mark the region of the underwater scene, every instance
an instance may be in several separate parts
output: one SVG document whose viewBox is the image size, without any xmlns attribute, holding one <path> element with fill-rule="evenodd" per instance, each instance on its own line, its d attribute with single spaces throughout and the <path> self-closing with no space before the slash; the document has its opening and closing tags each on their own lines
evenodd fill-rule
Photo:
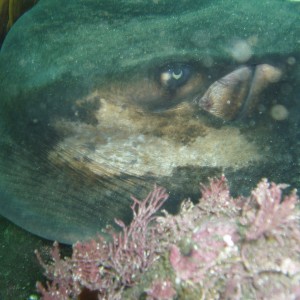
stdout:
<svg viewBox="0 0 300 300">
<path fill-rule="evenodd" d="M 300 229 L 299 224 L 300 150 L 300 0 L 254 0 L 244 1 L 222 0 L 63 0 L 0 0 L 0 300 L 135 299 L 300 299 Z"/>
</svg>

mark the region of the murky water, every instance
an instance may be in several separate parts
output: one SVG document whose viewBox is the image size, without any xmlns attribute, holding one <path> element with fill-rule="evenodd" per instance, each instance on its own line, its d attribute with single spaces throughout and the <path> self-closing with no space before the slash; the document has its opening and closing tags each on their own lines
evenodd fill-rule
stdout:
<svg viewBox="0 0 300 300">
<path fill-rule="evenodd" d="M 165 186 L 170 193 L 169 210 L 175 212 L 183 198 L 191 197 L 195 202 L 199 196 L 199 182 L 206 182 L 208 177 L 226 175 L 235 194 L 247 194 L 263 176 L 273 181 L 290 183 L 292 187 L 299 187 L 299 138 L 300 24 L 299 20 L 300 4 L 296 1 L 255 1 L 238 3 L 234 1 L 168 1 L 114 1 L 76 0 L 69 1 L 41 0 L 14 24 L 4 40 L 0 53 L 0 214 L 4 217 L 1 221 L 0 280 L 1 299 L 21 299 L 33 292 L 38 268 L 32 253 L 35 247 L 46 249 L 51 243 L 42 238 L 69 243 L 93 237 L 115 218 L 130 219 L 130 194 L 143 198 L 155 183 Z M 19 267 L 23 269 L 22 276 L 14 277 Z M 26 230 L 22 231 L 12 223 Z"/>
</svg>

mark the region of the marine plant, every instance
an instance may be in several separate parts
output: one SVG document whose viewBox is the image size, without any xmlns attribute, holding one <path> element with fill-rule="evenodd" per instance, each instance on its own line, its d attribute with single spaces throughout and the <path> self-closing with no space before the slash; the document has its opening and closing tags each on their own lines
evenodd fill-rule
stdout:
<svg viewBox="0 0 300 300">
<path fill-rule="evenodd" d="M 121 220 L 115 220 L 121 229 L 120 233 L 110 228 L 106 230 L 112 239 L 108 240 L 101 236 L 86 242 L 79 242 L 74 245 L 72 257 L 61 258 L 58 244 L 54 243 L 51 263 L 45 263 L 37 251 L 37 256 L 49 281 L 45 287 L 39 282 L 37 287 L 44 300 L 67 299 L 138 299 L 142 297 L 149 299 L 298 299 L 300 295 L 300 262 L 299 257 L 300 247 L 299 212 L 297 206 L 298 198 L 295 190 L 283 197 L 283 191 L 288 185 L 270 183 L 264 178 L 248 197 L 241 196 L 234 199 L 230 194 L 226 178 L 223 176 L 219 179 L 211 179 L 208 186 L 200 185 L 201 197 L 198 203 L 193 203 L 189 200 L 183 201 L 180 212 L 174 216 L 163 210 L 163 214 L 156 214 L 169 197 L 165 189 L 155 186 L 143 202 L 133 197 L 133 221 L 127 226 Z"/>
</svg>

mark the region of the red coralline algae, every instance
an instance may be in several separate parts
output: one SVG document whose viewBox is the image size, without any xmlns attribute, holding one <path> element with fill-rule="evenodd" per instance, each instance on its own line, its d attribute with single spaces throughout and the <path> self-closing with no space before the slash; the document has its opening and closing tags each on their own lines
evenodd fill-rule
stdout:
<svg viewBox="0 0 300 300">
<path fill-rule="evenodd" d="M 285 227 L 291 225 L 295 222 L 295 216 L 293 216 L 293 211 L 297 202 L 298 198 L 294 190 L 291 195 L 287 196 L 281 203 L 282 197 L 282 190 L 288 186 L 283 184 L 279 185 L 273 183 L 269 184 L 265 178 L 259 183 L 257 188 L 253 191 L 251 197 L 253 198 L 252 201 L 254 201 L 258 204 L 259 208 L 255 217 L 246 235 L 247 239 L 251 240 L 259 238 L 262 234 L 266 234 L 280 230 Z"/>
<path fill-rule="evenodd" d="M 45 274 L 51 281 L 45 289 L 39 282 L 37 287 L 44 300 L 69 299 L 77 299 L 83 290 L 97 291 L 99 299 L 119 299 L 123 289 L 134 284 L 153 262 L 157 259 L 160 248 L 155 239 L 155 226 L 151 228 L 150 223 L 156 220 L 155 214 L 161 207 L 168 197 L 164 188 L 156 187 L 142 202 L 132 196 L 134 202 L 131 208 L 134 215 L 131 223 L 128 227 L 120 220 L 115 220 L 122 230 L 121 232 L 108 231 L 111 236 L 112 242 L 108 242 L 101 236 L 87 242 L 78 242 L 73 247 L 73 253 L 71 258 L 61 259 L 57 243 L 54 243 L 52 254 L 52 258 L 53 262 L 48 265 L 43 262 L 38 252 L 36 252 L 39 261 L 45 269 Z"/>
<path fill-rule="evenodd" d="M 298 198 L 295 191 L 282 199 L 282 191 L 287 185 L 270 183 L 263 179 L 249 197 L 231 198 L 225 175 L 218 179 L 211 179 L 208 186 L 200 186 L 202 197 L 195 205 L 190 200 L 183 201 L 180 212 L 176 215 L 171 215 L 164 211 L 163 217 L 156 214 L 169 196 L 163 188 L 156 187 L 143 202 L 133 198 L 132 210 L 134 215 L 131 223 L 128 227 L 120 220 L 115 221 L 121 228 L 121 232 L 109 231 L 112 241 L 107 241 L 101 236 L 88 242 L 78 243 L 73 246 L 73 254 L 71 258 L 61 259 L 57 242 L 52 252 L 52 263 L 46 265 L 37 253 L 38 258 L 44 269 L 49 281 L 45 287 L 38 283 L 38 290 L 44 300 L 69 299 L 86 299 L 82 295 L 88 291 L 92 292 L 96 299 L 136 299 L 145 298 L 149 300 L 192 299 L 298 299 L 300 287 L 300 247 L 299 212 L 297 206 Z"/>
<path fill-rule="evenodd" d="M 236 232 L 237 228 L 232 224 L 224 222 L 208 222 L 200 228 L 196 228 L 193 233 L 190 240 L 190 248 L 186 254 L 182 253 L 177 245 L 172 245 L 170 249 L 170 262 L 175 272 L 178 279 L 185 280 L 190 280 L 194 282 L 198 282 L 205 277 L 207 271 L 215 265 L 218 261 L 218 257 L 221 255 L 222 251 L 226 251 L 227 247 L 233 245 L 237 238 Z"/>
<path fill-rule="evenodd" d="M 172 299 L 176 294 L 176 292 L 172 285 L 172 282 L 168 279 L 164 281 L 160 280 L 158 280 L 154 281 L 150 289 L 146 290 L 147 296 L 147 300 L 165 300 Z"/>
</svg>

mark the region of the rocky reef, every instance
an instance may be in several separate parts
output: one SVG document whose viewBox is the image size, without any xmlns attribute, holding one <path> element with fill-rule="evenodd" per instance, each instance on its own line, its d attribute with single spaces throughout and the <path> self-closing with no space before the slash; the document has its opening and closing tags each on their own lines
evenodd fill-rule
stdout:
<svg viewBox="0 0 300 300">
<path fill-rule="evenodd" d="M 282 192 L 288 185 L 270 183 L 265 179 L 261 181 L 249 197 L 231 198 L 225 176 L 210 180 L 210 185 L 201 187 L 201 199 L 195 205 L 189 200 L 184 201 L 179 214 L 175 216 L 166 213 L 160 217 L 155 214 L 169 196 L 164 189 L 156 187 L 142 202 L 133 197 L 133 221 L 127 227 L 121 220 L 115 220 L 122 229 L 120 233 L 109 230 L 111 241 L 107 241 L 100 236 L 94 240 L 73 245 L 73 253 L 71 258 L 61 258 L 57 242 L 52 251 L 52 262 L 45 264 L 37 251 L 38 259 L 45 269 L 49 281 L 45 289 L 39 282 L 37 286 L 43 298 L 49 300 L 76 299 L 144 299 L 162 300 L 175 299 L 297 299 L 300 294 L 299 274 L 300 270 L 299 249 L 300 234 L 299 225 L 299 201 L 295 190 L 283 199 Z"/>
</svg>

